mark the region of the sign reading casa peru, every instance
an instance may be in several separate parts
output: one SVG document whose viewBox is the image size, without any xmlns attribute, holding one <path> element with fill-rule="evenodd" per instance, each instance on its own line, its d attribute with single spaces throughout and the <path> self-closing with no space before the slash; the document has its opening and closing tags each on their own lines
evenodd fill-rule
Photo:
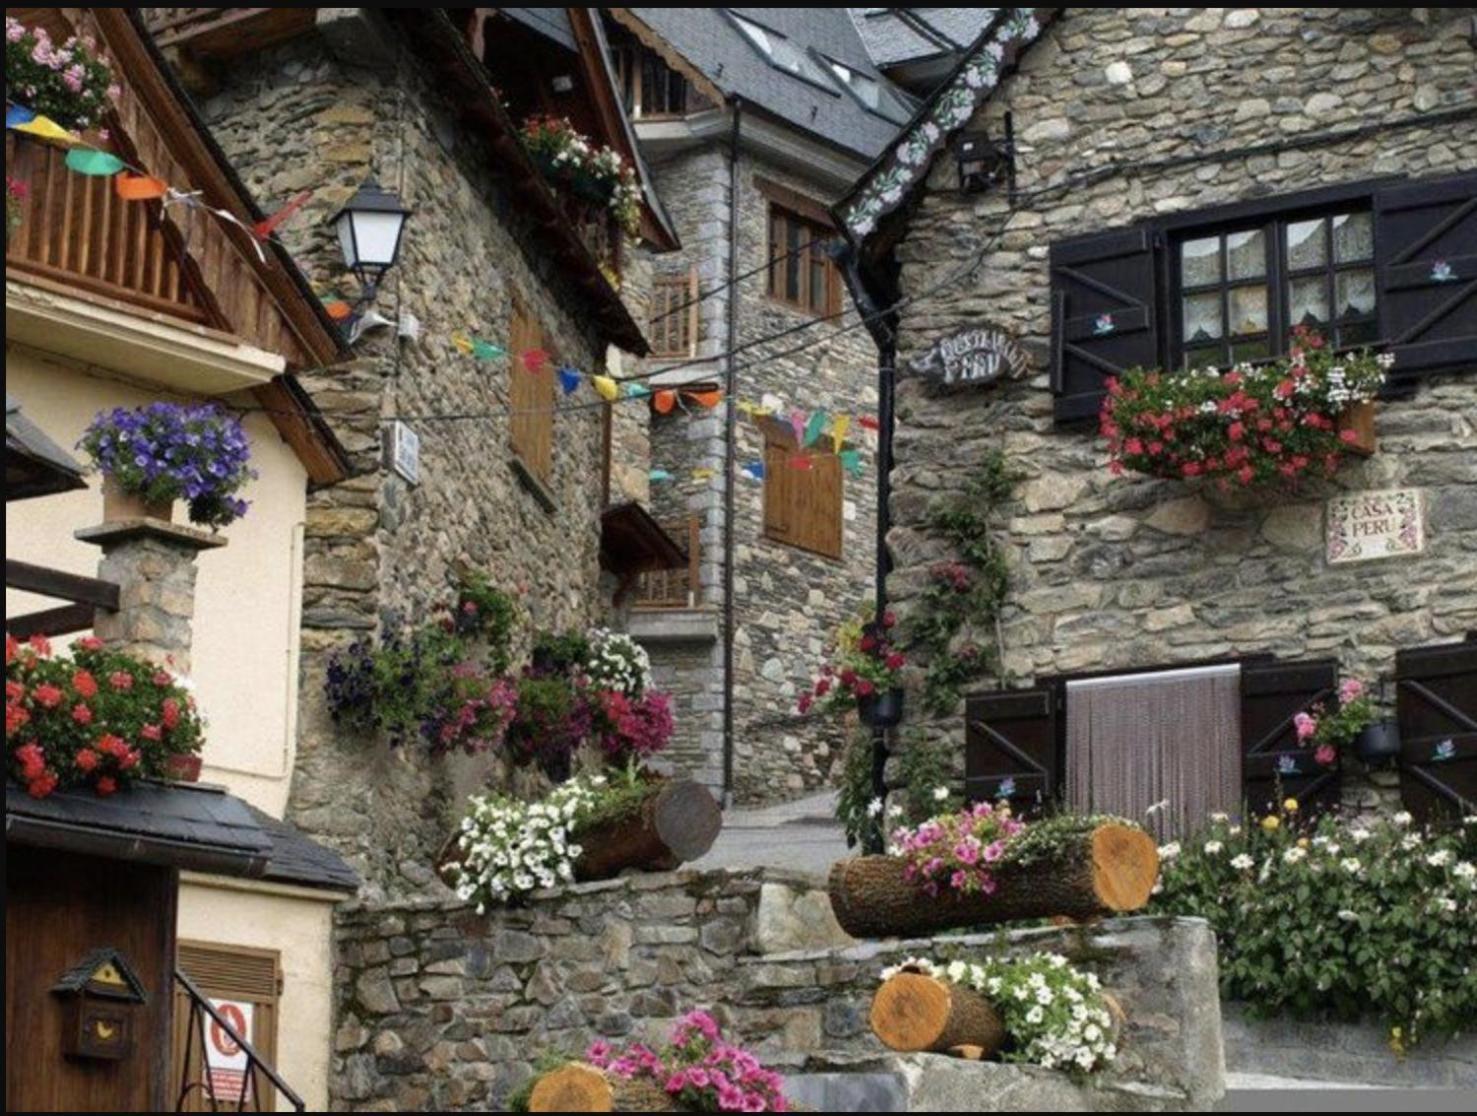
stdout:
<svg viewBox="0 0 1477 1116">
<path fill-rule="evenodd" d="M 997 328 L 983 326 L 958 331 L 940 339 L 926 352 L 910 361 L 910 368 L 916 373 L 945 385 L 989 385 L 1003 378 L 1020 379 L 1027 375 L 1028 365 L 1026 354 L 1016 341 Z"/>
<path fill-rule="evenodd" d="M 1332 564 L 1396 557 L 1421 553 L 1425 545 L 1424 512 L 1420 489 L 1397 489 L 1354 493 L 1329 500 L 1327 519 L 1327 561 Z"/>
</svg>

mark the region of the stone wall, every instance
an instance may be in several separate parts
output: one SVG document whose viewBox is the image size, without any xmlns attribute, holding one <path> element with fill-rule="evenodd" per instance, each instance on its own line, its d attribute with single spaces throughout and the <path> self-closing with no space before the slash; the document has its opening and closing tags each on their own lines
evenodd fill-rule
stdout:
<svg viewBox="0 0 1477 1116">
<path fill-rule="evenodd" d="M 1460 124 L 1379 132 L 1318 147 L 1204 161 L 1172 169 L 1130 169 L 1069 191 L 1030 195 L 1069 175 L 1133 154 L 1135 163 L 1202 150 L 1228 150 L 1319 130 L 1366 124 L 1469 102 L 1476 56 L 1466 19 L 1432 10 L 1424 21 L 1404 9 L 1067 9 L 970 125 L 999 135 L 1006 111 L 1014 114 L 1020 204 L 1011 212 L 1003 191 L 961 197 L 953 163 L 941 158 L 898 251 L 903 296 L 919 300 L 902 315 L 899 366 L 951 330 L 988 320 L 1018 337 L 1033 359 L 1028 381 L 940 398 L 914 379 L 900 384 L 890 594 L 906 614 L 945 548 L 922 524 L 930 500 L 962 487 L 973 461 L 999 447 L 1028 475 L 1007 522 L 1014 583 L 1003 627 L 1004 665 L 1012 685 L 1056 675 L 1270 652 L 1283 659 L 1338 657 L 1345 672 L 1368 679 L 1391 674 L 1396 648 L 1457 640 L 1477 623 L 1477 384 L 1470 373 L 1433 377 L 1411 399 L 1380 405 L 1378 455 L 1345 465 L 1332 484 L 1311 485 L 1293 495 L 1223 496 L 1209 488 L 1132 476 L 1109 477 L 1103 445 L 1091 432 L 1055 429 L 1046 370 L 1050 324 L 1048 246 L 1070 235 L 1123 226 L 1141 218 L 1391 174 L 1434 175 L 1477 166 L 1477 132 Z M 1419 486 L 1428 499 L 1428 546 L 1422 557 L 1397 562 L 1331 567 L 1323 557 L 1323 503 L 1333 492 Z M 983 231 L 1008 217 L 1005 233 L 990 243 L 974 279 L 933 289 L 982 251 Z M 956 713 L 924 727 L 962 757 L 963 718 Z M 1362 806 L 1389 792 L 1346 777 L 1347 792 Z M 964 637 L 994 643 L 994 632 L 966 632 Z"/>
<path fill-rule="evenodd" d="M 419 340 L 397 342 L 391 329 L 372 333 L 357 346 L 352 364 L 303 378 L 354 456 L 355 477 L 312 495 L 307 516 L 299 754 L 288 818 L 338 848 L 364 876 L 369 896 L 428 886 L 434 850 L 453 824 L 455 789 L 475 786 L 485 772 L 466 761 L 434 762 L 415 748 L 396 755 L 379 740 L 352 740 L 331 726 L 322 696 L 327 655 L 356 637 L 404 623 L 424 623 L 454 590 L 457 563 L 487 572 L 501 589 L 520 594 L 532 626 L 555 629 L 584 626 L 602 618 L 606 606 L 597 565 L 603 473 L 599 408 L 565 411 L 555 419 L 555 462 L 548 510 L 516 473 L 509 444 L 509 377 L 520 373 L 514 362 L 477 362 L 451 345 L 454 330 L 505 342 L 514 295 L 540 319 L 559 358 L 589 371 L 607 358 L 585 303 L 529 228 L 487 148 L 440 95 L 438 76 L 404 50 L 391 70 L 341 63 L 319 34 L 244 57 L 221 74 L 220 91 L 202 106 L 214 134 L 257 198 L 280 200 L 311 187 L 314 199 L 280 234 L 314 284 L 352 296 L 357 293 L 326 220 L 370 173 L 397 191 L 413 210 L 399 262 L 386 281 L 377 308 L 388 317 L 414 313 L 422 325 Z M 421 438 L 421 482 L 415 487 L 380 468 L 380 426 L 389 416 L 402 416 Z M 622 417 L 617 440 L 623 452 L 640 453 L 645 424 Z M 631 491 L 630 479 L 613 476 L 612 491 Z"/>
<path fill-rule="evenodd" d="M 734 795 L 741 802 L 786 799 L 828 784 L 843 741 L 838 727 L 819 720 L 801 723 L 794 715 L 795 701 L 815 676 L 831 633 L 871 595 L 875 548 L 875 439 L 858 426 L 856 417 L 876 413 L 876 350 L 850 309 L 844 317 L 738 353 L 738 399 L 758 405 L 766 393 L 778 396 L 787 406 L 853 416 L 849 440 L 862 454 L 863 472 L 844 477 L 844 556 L 838 562 L 763 538 L 763 485 L 740 474 L 736 482 L 735 541 Z M 652 497 L 660 519 L 676 523 L 694 514 L 702 519 L 702 600 L 711 607 L 722 607 L 725 418 L 721 409 L 656 418 L 652 428 L 652 465 L 669 471 L 674 479 L 654 487 Z M 730 170 L 725 147 L 700 148 L 654 164 L 657 185 L 683 240 L 683 251 L 654 260 L 654 267 L 680 273 L 695 264 L 703 292 L 727 280 Z M 741 347 L 811 320 L 767 296 L 767 260 L 769 201 L 756 185 L 756 176 L 783 184 L 824 205 L 835 190 L 744 149 L 737 170 L 739 206 L 736 252 L 739 275 L 758 270 L 737 284 L 737 344 Z M 702 302 L 699 362 L 679 374 L 722 384 L 727 343 L 727 290 Z M 740 416 L 737 464 L 764 459 L 764 435 L 752 418 Z M 696 730 L 718 750 L 721 763 L 722 707 Z M 722 641 L 713 648 L 709 669 L 722 687 Z M 694 468 L 711 469 L 711 475 L 694 480 Z M 802 343 L 810 346 L 791 355 L 784 352 Z"/>
<path fill-rule="evenodd" d="M 710 1010 L 729 1033 L 773 1065 L 796 1070 L 874 1059 L 884 1052 L 867 1027 L 867 1010 L 882 967 L 943 946 L 926 941 L 846 944 L 815 881 L 777 873 L 719 872 L 635 876 L 536 895 L 527 907 L 479 917 L 465 905 L 424 900 L 340 911 L 337 923 L 338 1030 L 335 1039 L 333 1100 L 336 1109 L 494 1108 L 532 1074 L 534 1060 L 545 1050 L 578 1055 L 595 1038 L 661 1041 L 680 1014 L 698 1007 Z M 1104 1080 L 1146 1086 L 1185 1105 L 1204 1107 L 1223 1088 L 1214 935 L 1198 920 L 1123 919 L 1087 928 L 1034 930 L 947 938 L 950 951 L 1063 952 L 1099 974 L 1129 1016 L 1120 1059 Z"/>
</svg>

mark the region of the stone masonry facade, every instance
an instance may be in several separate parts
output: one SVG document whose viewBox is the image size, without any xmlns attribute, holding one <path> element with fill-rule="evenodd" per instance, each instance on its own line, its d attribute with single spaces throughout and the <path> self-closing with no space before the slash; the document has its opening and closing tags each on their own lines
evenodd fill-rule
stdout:
<svg viewBox="0 0 1477 1116">
<path fill-rule="evenodd" d="M 982 689 L 1059 675 L 1266 653 L 1285 659 L 1337 657 L 1345 674 L 1372 680 L 1392 674 L 1396 649 L 1458 640 L 1477 627 L 1477 378 L 1472 372 L 1433 376 L 1411 398 L 1379 404 L 1377 455 L 1348 461 L 1332 481 L 1286 495 L 1222 495 L 1206 486 L 1108 474 L 1103 444 L 1092 431 L 1055 428 L 1046 370 L 1050 331 L 1048 246 L 1070 235 L 1116 228 L 1144 218 L 1401 172 L 1413 179 L 1477 167 L 1477 130 L 1460 123 L 1372 132 L 1314 148 L 1214 159 L 1170 169 L 1131 168 L 1087 186 L 1030 196 L 1071 174 L 1130 156 L 1136 164 L 1200 149 L 1213 152 L 1470 104 L 1477 58 L 1467 18 L 1428 9 L 1131 9 L 1066 9 L 967 127 L 999 135 L 1007 111 L 1015 118 L 1019 204 L 1012 213 L 1002 190 L 962 197 L 952 161 L 939 159 L 897 251 L 903 297 L 919 300 L 902 313 L 898 367 L 949 331 L 987 321 L 1017 337 L 1033 360 L 1027 381 L 941 397 L 913 379 L 899 386 L 889 593 L 906 615 L 945 549 L 923 524 L 930 500 L 961 488 L 974 462 L 998 447 L 1027 475 L 1007 520 L 1013 582 L 1003 626 L 1005 680 L 987 679 Z M 1428 543 L 1419 558 L 1331 567 L 1324 558 L 1323 505 L 1333 493 L 1416 487 L 1426 495 Z M 1345 765 L 1348 804 L 1370 808 L 1394 796 L 1392 775 L 1352 780 Z M 964 718 L 958 712 L 921 726 L 963 761 Z M 981 251 L 985 232 L 1009 217 L 971 281 L 937 286 Z M 968 632 L 965 637 L 994 642 L 994 632 Z"/>
<path fill-rule="evenodd" d="M 701 302 L 698 362 L 677 370 L 682 376 L 723 384 L 730 293 L 737 299 L 738 400 L 758 406 L 770 394 L 790 408 L 851 416 L 848 444 L 861 452 L 862 471 L 843 478 L 843 557 L 836 561 L 763 537 L 763 483 L 738 472 L 734 524 L 734 799 L 747 803 L 793 798 L 830 783 L 843 740 L 840 725 L 795 716 L 796 700 L 812 681 L 837 625 L 855 616 L 872 593 L 875 547 L 875 437 L 858 426 L 857 417 L 876 413 L 876 350 L 853 310 L 770 343 L 754 343 L 812 320 L 767 295 L 769 201 L 755 179 L 781 184 L 821 204 L 831 203 L 835 189 L 797 174 L 741 144 L 736 176 L 739 194 L 736 247 L 728 243 L 731 170 L 725 141 L 654 161 L 656 185 L 683 241 L 682 251 L 655 258 L 654 269 L 679 275 L 696 266 L 701 291 L 711 291 L 727 283 L 729 252 L 735 249 L 740 283 Z M 722 405 L 709 413 L 690 405 L 690 412 L 652 419 L 652 465 L 672 473 L 672 480 L 652 486 L 653 507 L 664 523 L 701 520 L 701 606 L 713 612 L 712 640 L 699 648 L 688 642 L 671 651 L 652 643 L 659 678 L 671 653 L 686 659 L 673 673 L 689 688 L 677 691 L 682 713 L 677 759 L 698 777 L 717 785 L 722 775 L 723 646 L 722 635 L 725 421 Z M 736 455 L 737 466 L 764 459 L 765 435 L 752 417 L 740 414 Z M 692 658 L 707 655 L 706 681 L 699 682 Z M 712 472 L 694 479 L 695 468 Z"/>
<path fill-rule="evenodd" d="M 487 778 L 489 760 L 433 760 L 419 749 L 394 752 L 380 740 L 352 739 L 331 724 L 322 691 L 328 656 L 358 638 L 405 623 L 426 623 L 454 592 L 459 567 L 486 572 L 501 589 L 519 594 L 531 628 L 565 630 L 605 620 L 609 585 L 602 586 L 598 557 L 602 499 L 602 442 L 599 407 L 565 410 L 555 417 L 553 472 L 547 508 L 513 468 L 509 430 L 509 377 L 521 372 L 515 361 L 477 361 L 452 346 L 455 331 L 505 342 L 514 297 L 540 320 L 556 358 L 588 371 L 603 366 L 607 355 L 580 294 L 541 248 L 482 140 L 456 116 L 433 72 L 407 50 L 385 71 L 343 63 L 318 34 L 242 58 L 222 74 L 219 91 L 202 106 L 213 133 L 258 198 L 286 198 L 311 187 L 314 199 L 281 235 L 315 285 L 353 297 L 358 287 L 342 271 L 341 253 L 326 220 L 371 173 L 413 208 L 399 262 L 388 277 L 377 306 L 388 318 L 411 313 L 422 323 L 419 340 L 396 340 L 393 329 L 371 333 L 358 344 L 351 364 L 302 378 L 354 457 L 354 477 L 310 496 L 306 526 L 300 738 L 288 820 L 338 849 L 364 877 L 366 898 L 431 887 L 435 851 L 453 827 L 461 795 Z M 381 467 L 381 429 L 398 415 L 420 436 L 420 483 L 413 486 Z M 646 423 L 621 415 L 613 437 L 622 454 L 643 455 Z M 641 493 L 627 470 L 612 476 L 612 493 Z"/>
<path fill-rule="evenodd" d="M 841 1067 L 886 1053 L 867 1025 L 868 1008 L 881 970 L 910 956 L 934 954 L 942 943 L 929 941 L 850 942 L 835 926 L 819 882 L 780 872 L 645 874 L 536 894 L 525 909 L 501 909 L 481 918 L 465 905 L 428 899 L 339 910 L 336 926 L 337 1027 L 331 1093 L 336 1110 L 496 1109 L 531 1076 L 541 1053 L 578 1056 L 594 1040 L 662 1042 L 679 1016 L 698 1007 L 711 1012 L 729 1036 L 781 1070 Z M 949 937 L 951 954 L 1060 952 L 1095 971 L 1122 1006 L 1129 1021 L 1118 1062 L 1104 1076 L 1106 1085 L 1138 1086 L 1146 1103 L 1173 1099 L 1178 1107 L 1205 1107 L 1221 1093 L 1222 1055 L 1214 936 L 1200 920 L 1132 918 L 1079 927 Z"/>
</svg>

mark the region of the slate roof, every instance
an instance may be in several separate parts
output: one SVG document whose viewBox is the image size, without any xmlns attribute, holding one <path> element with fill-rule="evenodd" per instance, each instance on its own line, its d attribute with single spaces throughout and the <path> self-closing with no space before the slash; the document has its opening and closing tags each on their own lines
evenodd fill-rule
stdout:
<svg viewBox="0 0 1477 1116">
<path fill-rule="evenodd" d="M 630 8 L 627 9 L 726 94 L 733 95 L 802 131 L 870 159 L 880 153 L 912 113 L 912 100 L 878 72 L 847 9 L 820 7 L 727 9 L 787 38 L 805 56 L 817 80 L 807 80 L 771 63 L 721 9 L 708 7 Z M 883 85 L 881 112 L 871 111 L 850 95 L 813 52 L 819 52 Z"/>
<path fill-rule="evenodd" d="M 7 395 L 5 403 L 6 419 L 6 500 L 46 495 L 86 487 L 81 464 L 24 414 L 18 401 Z"/>
<path fill-rule="evenodd" d="M 334 850 L 311 839 L 291 824 L 248 806 L 249 811 L 271 842 L 271 853 L 262 879 L 312 888 L 354 893 L 361 883 L 358 875 Z"/>
<path fill-rule="evenodd" d="M 577 46 L 567 9 L 563 8 L 501 8 L 501 12 L 516 21 L 547 37 L 551 38 L 570 51 L 577 51 Z"/>
<path fill-rule="evenodd" d="M 874 64 L 881 68 L 947 55 L 957 55 L 976 41 L 998 9 L 991 8 L 854 8 L 849 10 L 862 40 Z"/>
</svg>

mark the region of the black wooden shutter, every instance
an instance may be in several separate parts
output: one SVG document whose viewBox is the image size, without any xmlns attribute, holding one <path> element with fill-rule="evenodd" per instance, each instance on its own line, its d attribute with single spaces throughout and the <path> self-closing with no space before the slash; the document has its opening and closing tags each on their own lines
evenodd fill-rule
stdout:
<svg viewBox="0 0 1477 1116">
<path fill-rule="evenodd" d="M 1382 337 L 1395 357 L 1389 388 L 1394 394 L 1412 389 L 1416 380 L 1434 369 L 1477 368 L 1477 172 L 1389 187 L 1375 195 L 1375 231 L 1379 313 Z"/>
<path fill-rule="evenodd" d="M 966 766 L 965 795 L 967 802 L 1009 800 L 1017 814 L 1038 815 L 1057 798 L 1060 767 L 1057 725 L 1058 693 L 1049 687 L 1029 690 L 992 693 L 972 696 L 966 699 Z"/>
<path fill-rule="evenodd" d="M 1396 660 L 1397 709 L 1401 739 L 1400 775 L 1403 804 L 1422 823 L 1477 814 L 1477 639 L 1470 638 L 1464 643 L 1399 651 Z"/>
<path fill-rule="evenodd" d="M 1293 717 L 1319 702 L 1332 703 L 1336 696 L 1337 663 L 1333 660 L 1289 663 L 1257 660 L 1243 665 L 1241 675 L 1241 712 L 1243 752 L 1243 795 L 1253 816 L 1274 810 L 1285 797 L 1296 798 L 1305 814 L 1313 814 L 1339 805 L 1341 759 L 1330 769 L 1315 763 L 1313 749 L 1298 743 Z"/>
<path fill-rule="evenodd" d="M 1064 422 L 1096 417 L 1102 405 L 1106 380 L 1136 366 L 1158 366 L 1160 349 L 1155 310 L 1155 235 L 1151 228 L 1140 226 L 1061 242 L 1051 246 L 1050 263 L 1052 310 L 1051 380 L 1057 421 Z"/>
</svg>

